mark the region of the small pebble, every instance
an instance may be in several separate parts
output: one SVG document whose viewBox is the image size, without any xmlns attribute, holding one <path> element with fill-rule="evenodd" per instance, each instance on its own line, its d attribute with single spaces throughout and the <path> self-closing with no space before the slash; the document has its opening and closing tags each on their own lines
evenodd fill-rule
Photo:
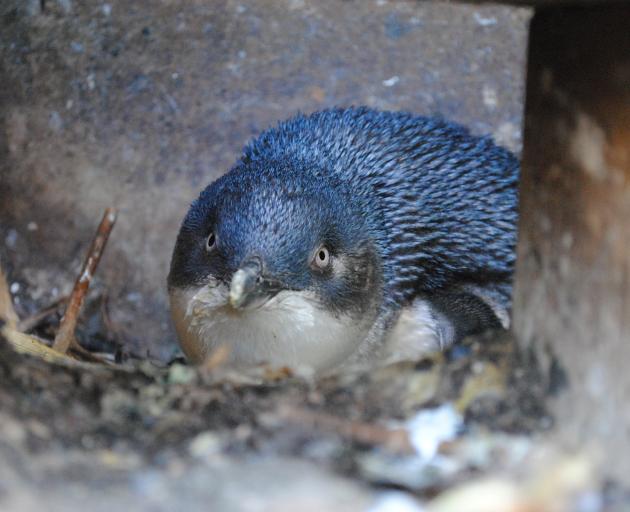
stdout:
<svg viewBox="0 0 630 512">
<path fill-rule="evenodd" d="M 222 442 L 219 436 L 213 432 L 203 432 L 199 434 L 190 442 L 189 449 L 190 454 L 194 457 L 201 458 L 220 453 L 222 448 Z"/>
<path fill-rule="evenodd" d="M 174 364 L 169 368 L 168 379 L 169 384 L 188 384 L 194 381 L 197 375 L 194 369 L 189 366 L 178 364 Z"/>
<path fill-rule="evenodd" d="M 484 363 L 480 361 L 475 361 L 472 365 L 471 370 L 473 374 L 479 374 L 483 372 L 485 367 Z"/>
</svg>

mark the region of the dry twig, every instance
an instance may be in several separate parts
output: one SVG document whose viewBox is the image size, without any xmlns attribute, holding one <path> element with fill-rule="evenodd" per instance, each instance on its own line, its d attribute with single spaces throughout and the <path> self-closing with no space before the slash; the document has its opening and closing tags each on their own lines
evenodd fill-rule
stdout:
<svg viewBox="0 0 630 512">
<path fill-rule="evenodd" d="M 99 354 L 91 352 L 83 347 L 79 343 L 74 343 L 70 348 L 69 353 L 74 356 L 77 356 L 83 361 L 108 365 L 112 364 L 106 359 Z"/>
<path fill-rule="evenodd" d="M 13 348 L 16 352 L 38 357 L 49 362 L 66 364 L 67 363 L 76 363 L 75 359 L 65 354 L 62 354 L 49 347 L 44 340 L 29 334 L 25 334 L 11 327 L 8 324 L 0 328 L 0 333 Z"/>
<path fill-rule="evenodd" d="M 12 328 L 16 328 L 19 318 L 14 308 L 7 280 L 2 268 L 0 266 L 0 319 L 7 323 Z"/>
<path fill-rule="evenodd" d="M 25 333 L 40 325 L 47 317 L 57 312 L 61 305 L 66 303 L 70 297 L 64 295 L 56 299 L 49 305 L 30 316 L 19 321 L 17 327 L 18 331 Z"/>
<path fill-rule="evenodd" d="M 92 278 L 97 266 L 110 233 L 114 225 L 116 218 L 116 211 L 112 208 L 106 209 L 95 236 L 88 251 L 86 259 L 81 270 L 81 272 L 74 285 L 66 311 L 61 321 L 59 330 L 55 338 L 53 348 L 58 351 L 64 353 L 72 346 L 77 345 L 75 338 L 75 330 L 80 310 L 90 285 Z"/>
<path fill-rule="evenodd" d="M 283 406 L 278 411 L 279 416 L 285 421 L 296 424 L 304 425 L 315 430 L 323 430 L 336 433 L 349 440 L 375 446 L 380 446 L 396 453 L 410 453 L 414 451 L 406 431 L 400 428 L 390 429 L 384 427 L 354 420 L 349 420 L 328 414 L 295 407 Z"/>
</svg>

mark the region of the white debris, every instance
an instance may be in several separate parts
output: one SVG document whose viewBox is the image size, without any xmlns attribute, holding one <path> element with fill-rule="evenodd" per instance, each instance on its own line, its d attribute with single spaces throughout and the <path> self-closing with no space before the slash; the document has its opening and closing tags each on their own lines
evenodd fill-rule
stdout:
<svg viewBox="0 0 630 512">
<path fill-rule="evenodd" d="M 221 453 L 222 446 L 222 442 L 219 436 L 215 432 L 207 431 L 199 434 L 189 443 L 189 452 L 193 457 L 202 458 L 219 454 Z"/>
<path fill-rule="evenodd" d="M 19 282 L 13 282 L 10 286 L 10 290 L 11 294 L 15 294 L 19 292 L 21 287 Z"/>
<path fill-rule="evenodd" d="M 38 226 L 36 222 L 35 222 L 32 221 L 27 224 L 27 230 L 31 232 L 36 231 L 38 230 Z"/>
<path fill-rule="evenodd" d="M 385 87 L 391 87 L 397 84 L 400 80 L 399 76 L 392 76 L 391 78 L 387 79 L 382 82 Z"/>
<path fill-rule="evenodd" d="M 496 108 L 498 104 L 498 94 L 496 89 L 484 83 L 482 90 L 482 97 L 484 105 L 490 109 Z"/>
<path fill-rule="evenodd" d="M 474 16 L 476 22 L 481 26 L 489 26 L 496 25 L 498 20 L 494 17 L 486 17 L 482 16 L 479 12 L 475 12 L 473 16 Z"/>
<path fill-rule="evenodd" d="M 433 459 L 437 453 L 440 446 L 443 442 L 453 440 L 458 434 L 462 425 L 462 419 L 451 404 L 444 404 L 439 407 L 432 409 L 426 409 L 421 411 L 407 421 L 406 425 L 411 443 L 421 457 L 427 460 Z"/>
</svg>

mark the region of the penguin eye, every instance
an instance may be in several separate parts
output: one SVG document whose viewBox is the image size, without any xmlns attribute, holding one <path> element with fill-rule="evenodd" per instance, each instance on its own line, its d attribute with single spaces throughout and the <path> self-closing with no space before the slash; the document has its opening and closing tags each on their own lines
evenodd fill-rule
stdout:
<svg viewBox="0 0 630 512">
<path fill-rule="evenodd" d="M 320 270 L 325 270 L 330 266 L 331 262 L 331 258 L 329 250 L 325 246 L 321 246 L 316 252 L 313 258 L 312 262 L 312 266 Z"/>
<path fill-rule="evenodd" d="M 210 233 L 207 238 L 206 243 L 206 249 L 209 253 L 210 252 L 214 250 L 216 246 L 216 237 L 214 233 L 215 232 L 210 232 Z"/>
</svg>

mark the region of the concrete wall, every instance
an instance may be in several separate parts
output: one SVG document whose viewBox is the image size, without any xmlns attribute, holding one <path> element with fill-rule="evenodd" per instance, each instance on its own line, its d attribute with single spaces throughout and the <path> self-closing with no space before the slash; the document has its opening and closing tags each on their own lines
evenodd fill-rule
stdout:
<svg viewBox="0 0 630 512">
<path fill-rule="evenodd" d="M 300 110 L 307 112 L 333 105 L 365 104 L 382 109 L 404 109 L 425 114 L 438 113 L 466 124 L 476 133 L 491 134 L 508 147 L 519 151 L 528 10 L 503 7 L 379 1 L 198 1 L 119 0 L 74 2 L 70 0 L 5 0 L 0 5 L 0 257 L 20 286 L 21 309 L 33 308 L 32 299 L 44 304 L 70 285 L 104 207 L 117 206 L 121 214 L 98 272 L 101 284 L 109 289 L 114 320 L 126 327 L 129 348 L 167 358 L 174 348 L 166 307 L 165 280 L 171 251 L 181 218 L 201 188 L 232 165 L 245 142 L 267 126 Z"/>
</svg>

